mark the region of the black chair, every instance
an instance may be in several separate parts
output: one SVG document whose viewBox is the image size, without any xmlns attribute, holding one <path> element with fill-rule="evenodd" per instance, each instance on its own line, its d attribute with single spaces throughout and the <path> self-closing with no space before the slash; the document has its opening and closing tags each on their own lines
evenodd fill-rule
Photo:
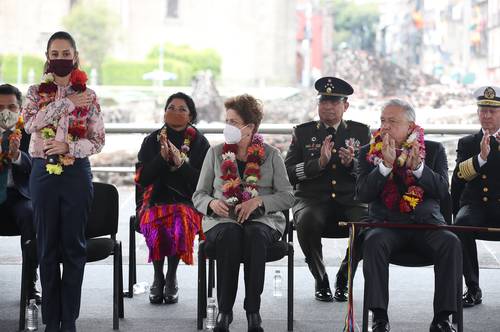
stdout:
<svg viewBox="0 0 500 332">
<path fill-rule="evenodd" d="M 27 286 L 26 279 L 27 269 L 29 262 L 29 255 L 22 249 L 22 263 L 21 286 L 20 294 L 19 311 L 19 331 L 23 331 L 25 328 L 25 309 L 27 298 Z M 20 231 L 15 223 L 2 222 L 0 225 L 0 236 L 19 236 L 21 235 Z"/>
<path fill-rule="evenodd" d="M 113 254 L 113 330 L 119 329 L 119 318 L 124 318 L 123 289 L 122 247 L 121 241 L 117 240 L 116 236 L 118 229 L 119 203 L 118 191 L 114 186 L 110 184 L 94 182 L 94 197 L 86 231 L 87 243 L 87 262 L 93 262 L 105 259 Z"/>
<path fill-rule="evenodd" d="M 121 241 L 116 240 L 116 235 L 118 228 L 118 214 L 119 208 L 118 191 L 113 185 L 109 184 L 94 182 L 94 196 L 88 222 L 86 231 L 87 243 L 87 262 L 93 262 L 105 259 L 112 255 L 113 257 L 113 330 L 119 330 L 119 318 L 124 318 L 123 291 L 122 252 Z M 25 305 L 27 298 L 26 286 L 22 286 L 21 291 L 20 314 L 19 326 L 21 331 L 25 329 Z M 23 281 L 26 269 L 26 260 L 23 253 Z"/>
<path fill-rule="evenodd" d="M 128 286 L 128 291 L 124 292 L 123 295 L 129 298 L 133 298 L 133 286 L 137 281 L 136 258 L 136 243 L 135 232 L 141 234 L 140 229 L 139 220 L 137 217 L 140 206 L 141 208 L 143 197 L 143 192 L 142 187 L 136 184 L 135 187 L 135 204 L 136 208 L 135 210 L 135 214 L 130 216 L 129 221 L 129 263 Z M 135 165 L 137 171 L 138 164 Z"/>
<path fill-rule="evenodd" d="M 415 252 L 411 247 L 407 247 L 390 257 L 390 264 L 409 267 L 421 267 L 433 265 L 433 261 L 431 257 L 427 257 Z M 458 332 L 463 332 L 463 321 L 462 300 L 461 296 L 462 292 L 462 283 L 460 282 L 458 287 L 457 294 L 457 312 L 452 317 L 452 321 L 457 324 Z M 452 218 L 451 197 L 449 196 L 441 202 L 441 212 L 443 215 L 447 224 L 451 224 Z M 368 332 L 368 312 L 369 310 L 366 305 L 367 301 L 366 300 L 367 295 L 366 288 L 366 278 L 365 281 L 363 307 L 363 313 L 362 332 Z"/>
<path fill-rule="evenodd" d="M 208 259 L 209 270 L 208 277 L 208 297 L 212 297 L 213 288 L 215 287 L 215 265 L 214 254 L 205 241 L 200 241 L 198 248 L 198 284 L 197 307 L 197 330 L 203 330 L 203 320 L 207 315 L 206 309 L 207 303 L 207 282 L 206 259 Z M 286 221 L 286 228 L 280 241 L 276 241 L 270 248 L 266 262 L 270 262 L 279 260 L 288 255 L 287 314 L 287 331 L 293 331 L 293 307 L 294 263 L 293 259 L 294 255 L 293 241 L 288 242 L 288 238 L 292 239 L 292 227 L 289 220 L 289 212 L 287 209 L 284 213 Z"/>
</svg>

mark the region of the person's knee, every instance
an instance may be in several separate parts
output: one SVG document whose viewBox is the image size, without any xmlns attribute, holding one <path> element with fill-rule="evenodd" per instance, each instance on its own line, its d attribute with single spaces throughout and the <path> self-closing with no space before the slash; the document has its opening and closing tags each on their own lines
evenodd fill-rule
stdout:
<svg viewBox="0 0 500 332">
<path fill-rule="evenodd" d="M 316 233 L 321 234 L 321 232 L 324 227 L 324 221 L 319 218 L 314 212 L 309 209 L 304 209 L 304 210 L 296 214 L 295 218 L 296 222 L 296 229 L 297 233 L 301 234 L 312 234 Z"/>
<path fill-rule="evenodd" d="M 462 245 L 461 241 L 458 236 L 454 233 L 447 231 L 442 233 L 442 241 L 443 245 L 441 246 L 440 247 L 442 251 L 448 251 L 460 256 L 461 258 L 462 252 Z"/>
<path fill-rule="evenodd" d="M 369 256 L 379 252 L 385 249 L 386 245 L 384 240 L 385 238 L 385 234 L 377 229 L 369 230 L 364 236 L 363 243 L 363 257 Z"/>
<path fill-rule="evenodd" d="M 224 229 L 221 231 L 220 240 L 226 243 L 231 242 L 229 243 L 234 243 L 241 242 L 243 237 L 243 231 L 241 226 L 237 224 L 233 223 L 226 223 L 228 224 L 224 225 Z"/>
</svg>

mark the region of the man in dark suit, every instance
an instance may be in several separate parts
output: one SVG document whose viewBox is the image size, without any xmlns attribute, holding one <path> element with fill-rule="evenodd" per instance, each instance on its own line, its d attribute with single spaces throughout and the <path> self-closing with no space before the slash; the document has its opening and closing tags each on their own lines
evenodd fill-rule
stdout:
<svg viewBox="0 0 500 332">
<path fill-rule="evenodd" d="M 444 224 L 445 220 L 440 211 L 440 203 L 448 198 L 448 172 L 446 156 L 444 148 L 440 143 L 423 140 L 423 130 L 415 124 L 415 113 L 411 105 L 403 101 L 395 99 L 388 102 L 383 108 L 381 116 L 381 129 L 375 132 L 371 144 L 360 149 L 358 176 L 356 187 L 357 196 L 361 201 L 369 204 L 369 220 L 375 222 L 430 224 Z M 373 332 L 390 331 L 387 312 L 388 300 L 389 260 L 392 254 L 409 244 L 421 253 L 433 258 L 435 275 L 434 316 L 429 331 L 455 331 L 449 320 L 449 315 L 457 310 L 457 301 L 461 295 L 458 291 L 462 266 L 461 244 L 457 236 L 447 230 L 408 230 L 384 228 L 373 228 L 366 232 L 363 244 L 363 267 L 366 284 L 366 305 L 374 313 Z"/>
<path fill-rule="evenodd" d="M 20 135 L 16 134 L 16 129 L 21 126 L 18 122 L 21 106 L 21 93 L 17 88 L 9 84 L 2 84 L 0 88 L 0 138 L 1 142 L 0 153 L 0 215 L 1 223 L 15 223 L 21 234 L 21 247 L 28 255 L 29 261 L 27 274 L 28 298 L 34 299 L 41 304 L 41 296 L 36 287 L 37 271 L 36 236 L 34 228 L 33 217 L 29 188 L 29 178 L 31 170 L 31 159 L 28 154 L 28 150 L 30 137 L 20 128 Z"/>
<path fill-rule="evenodd" d="M 370 138 L 369 126 L 356 122 L 343 120 L 343 115 L 349 106 L 346 98 L 353 93 L 353 88 L 346 82 L 336 77 L 323 77 L 314 84 L 318 92 L 318 107 L 319 121 L 313 121 L 299 125 L 294 130 L 293 137 L 285 161 L 290 182 L 295 186 L 295 194 L 296 200 L 293 210 L 298 239 L 310 270 L 315 280 L 315 299 L 322 301 L 347 301 L 347 253 L 337 273 L 335 292 L 332 296 L 323 260 L 321 236 L 348 237 L 348 229 L 338 227 L 338 221 L 357 221 L 367 214 L 366 206 L 355 199 L 354 194 L 355 184 L 356 154 L 360 146 L 367 144 Z"/>
<path fill-rule="evenodd" d="M 487 86 L 476 90 L 474 94 L 477 101 L 479 120 L 482 128 L 478 133 L 461 138 L 458 143 L 456 165 L 453 175 L 451 190 L 456 225 L 465 225 L 491 227 L 500 227 L 500 149 L 499 145 L 500 137 L 500 88 Z M 479 286 L 479 268 L 475 238 L 473 233 L 463 233 L 459 234 L 463 247 L 463 269 L 467 290 L 463 297 L 463 307 L 471 307 L 482 302 L 482 292 Z"/>
</svg>

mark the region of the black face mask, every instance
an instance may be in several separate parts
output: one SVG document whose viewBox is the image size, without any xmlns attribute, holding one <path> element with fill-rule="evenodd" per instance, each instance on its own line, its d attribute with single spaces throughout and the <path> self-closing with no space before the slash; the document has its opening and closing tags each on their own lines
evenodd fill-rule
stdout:
<svg viewBox="0 0 500 332">
<path fill-rule="evenodd" d="M 73 60 L 71 59 L 54 59 L 49 61 L 49 66 L 47 72 L 51 72 L 60 77 L 64 77 L 70 74 L 71 72 L 74 68 Z"/>
</svg>

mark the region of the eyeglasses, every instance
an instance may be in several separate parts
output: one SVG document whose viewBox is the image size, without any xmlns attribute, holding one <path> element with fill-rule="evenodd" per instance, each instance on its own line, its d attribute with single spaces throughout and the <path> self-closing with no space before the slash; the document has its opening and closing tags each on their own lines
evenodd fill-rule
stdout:
<svg viewBox="0 0 500 332">
<path fill-rule="evenodd" d="M 175 106 L 171 105 L 172 106 L 167 107 L 166 111 L 170 111 L 173 112 L 175 111 L 183 113 L 188 112 L 190 111 L 186 108 L 182 106 L 177 108 Z"/>
</svg>

